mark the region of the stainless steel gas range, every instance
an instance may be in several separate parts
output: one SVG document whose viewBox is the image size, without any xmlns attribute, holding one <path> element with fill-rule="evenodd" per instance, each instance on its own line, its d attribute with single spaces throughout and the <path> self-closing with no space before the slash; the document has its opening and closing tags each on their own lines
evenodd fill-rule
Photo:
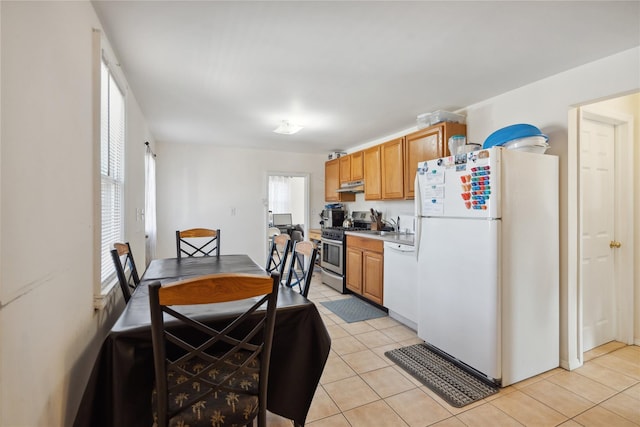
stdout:
<svg viewBox="0 0 640 427">
<path fill-rule="evenodd" d="M 352 212 L 353 223 L 353 227 L 333 227 L 323 228 L 321 234 L 321 269 L 322 267 L 321 278 L 322 282 L 342 293 L 346 293 L 345 276 L 346 261 L 345 254 L 345 248 L 346 244 L 345 231 L 367 230 L 371 229 L 371 221 L 369 216 L 369 212 L 364 211 L 356 212 Z"/>
</svg>

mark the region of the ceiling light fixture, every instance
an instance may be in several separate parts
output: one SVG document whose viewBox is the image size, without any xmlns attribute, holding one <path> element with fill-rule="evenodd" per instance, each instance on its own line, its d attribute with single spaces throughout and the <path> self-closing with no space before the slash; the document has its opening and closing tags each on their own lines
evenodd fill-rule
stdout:
<svg viewBox="0 0 640 427">
<path fill-rule="evenodd" d="M 283 120 L 279 126 L 275 129 L 272 131 L 276 133 L 289 135 L 294 134 L 301 130 L 304 127 L 292 123 L 287 120 Z"/>
</svg>

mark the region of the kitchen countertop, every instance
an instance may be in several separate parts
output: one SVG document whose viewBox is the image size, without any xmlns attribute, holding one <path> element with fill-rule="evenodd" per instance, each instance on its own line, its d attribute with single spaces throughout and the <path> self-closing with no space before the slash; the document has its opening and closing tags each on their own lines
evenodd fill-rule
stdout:
<svg viewBox="0 0 640 427">
<path fill-rule="evenodd" d="M 345 231 L 345 234 L 350 235 L 380 240 L 387 242 L 409 245 L 414 247 L 415 234 L 403 232 L 383 231 L 365 230 L 367 231 Z"/>
<path fill-rule="evenodd" d="M 308 235 L 310 240 L 320 240 L 321 238 L 321 229 L 309 229 Z"/>
</svg>

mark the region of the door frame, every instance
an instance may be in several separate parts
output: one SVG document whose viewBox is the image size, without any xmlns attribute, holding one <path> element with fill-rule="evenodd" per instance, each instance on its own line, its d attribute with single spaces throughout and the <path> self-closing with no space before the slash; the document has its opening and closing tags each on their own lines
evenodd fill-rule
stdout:
<svg viewBox="0 0 640 427">
<path fill-rule="evenodd" d="M 264 218 L 265 216 L 263 233 L 265 237 L 265 240 L 268 239 L 269 207 L 269 178 L 272 176 L 277 176 L 300 177 L 304 178 L 304 215 L 305 233 L 304 240 L 309 240 L 308 236 L 310 227 L 310 174 L 303 172 L 267 171 L 265 182 L 265 194 L 266 196 L 264 200 Z"/>
<path fill-rule="evenodd" d="M 615 202 L 614 235 L 618 238 L 622 236 L 629 236 L 625 246 L 626 251 L 621 251 L 614 257 L 614 270 L 616 291 L 616 340 L 633 345 L 634 302 L 633 297 L 633 238 L 634 234 L 633 213 L 633 197 L 622 197 L 626 194 L 634 194 L 633 169 L 634 150 L 633 141 L 633 116 L 609 111 L 603 112 L 593 105 L 586 105 L 569 109 L 568 144 L 568 264 L 568 280 L 566 297 L 567 337 L 567 360 L 563 361 L 563 367 L 571 370 L 583 365 L 584 360 L 582 349 L 583 338 L 582 333 L 583 308 L 581 275 L 580 224 L 581 213 L 580 198 L 580 161 L 579 146 L 580 124 L 582 119 L 598 121 L 615 126 Z"/>
</svg>

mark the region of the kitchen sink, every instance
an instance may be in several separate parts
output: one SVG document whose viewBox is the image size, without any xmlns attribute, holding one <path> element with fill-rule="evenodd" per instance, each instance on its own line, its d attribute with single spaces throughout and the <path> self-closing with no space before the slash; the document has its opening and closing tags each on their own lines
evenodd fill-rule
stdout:
<svg viewBox="0 0 640 427">
<path fill-rule="evenodd" d="M 410 233 L 403 231 L 397 231 L 377 230 L 367 230 L 363 231 L 359 231 L 359 232 L 381 236 L 388 236 L 388 237 L 412 235 L 414 233 Z"/>
<path fill-rule="evenodd" d="M 382 240 L 389 242 L 403 244 L 414 245 L 414 241 L 415 237 L 414 233 L 404 231 L 398 232 L 399 231 L 376 230 L 357 230 L 352 233 L 357 234 L 368 235 L 375 239 Z"/>
<path fill-rule="evenodd" d="M 357 230 L 357 232 L 367 234 L 377 235 L 381 236 L 390 233 L 395 233 L 391 231 L 372 230 Z"/>
</svg>

